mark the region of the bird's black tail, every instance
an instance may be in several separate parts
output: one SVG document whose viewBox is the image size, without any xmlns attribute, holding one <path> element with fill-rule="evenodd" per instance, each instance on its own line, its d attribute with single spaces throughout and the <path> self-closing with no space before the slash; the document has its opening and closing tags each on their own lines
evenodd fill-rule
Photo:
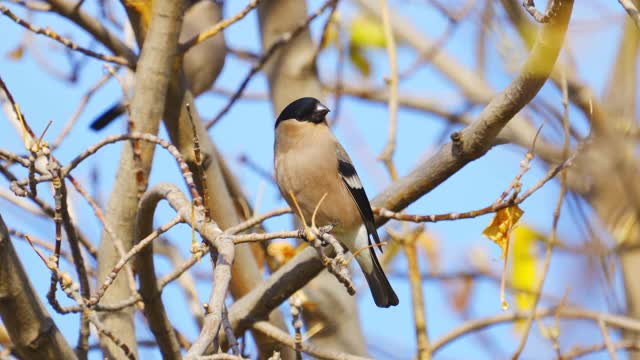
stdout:
<svg viewBox="0 0 640 360">
<path fill-rule="evenodd" d="M 95 131 L 101 130 L 126 111 L 125 105 L 121 102 L 114 105 L 108 109 L 95 120 L 94 120 L 90 126 Z"/>
<path fill-rule="evenodd" d="M 373 247 L 369 249 L 372 262 L 374 265 L 371 272 L 363 271 L 376 305 L 385 308 L 398 305 L 399 301 L 397 296 L 391 286 L 378 260 Z"/>
</svg>

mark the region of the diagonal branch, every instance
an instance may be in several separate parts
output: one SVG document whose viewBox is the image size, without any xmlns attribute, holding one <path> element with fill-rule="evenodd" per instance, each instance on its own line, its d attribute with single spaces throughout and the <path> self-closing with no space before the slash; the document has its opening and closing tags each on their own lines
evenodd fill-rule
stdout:
<svg viewBox="0 0 640 360">
<path fill-rule="evenodd" d="M 412 202 L 433 189 L 470 162 L 479 158 L 491 149 L 498 134 L 521 109 L 532 100 L 550 75 L 563 43 L 574 1 L 563 1 L 558 16 L 544 26 L 522 70 L 509 86 L 494 98 L 483 110 L 475 121 L 460 132 L 452 134 L 452 141 L 444 145 L 438 152 L 418 166 L 412 172 L 395 182 L 373 200 L 374 205 L 383 204 L 385 208 L 395 211 L 405 208 Z M 380 225 L 387 221 L 379 220 Z"/>
<path fill-rule="evenodd" d="M 114 56 L 98 53 L 86 48 L 80 46 L 68 39 L 60 35 L 56 32 L 48 28 L 43 28 L 37 27 L 22 19 L 17 16 L 6 7 L 0 4 L 0 12 L 8 17 L 19 25 L 36 34 L 40 34 L 48 37 L 72 50 L 77 51 L 85 55 L 105 61 L 122 65 L 126 65 L 130 67 L 133 67 L 126 58 L 118 56 Z"/>
<path fill-rule="evenodd" d="M 14 345 L 13 349 L 20 358 L 29 359 L 76 359 L 75 354 L 58 329 L 34 291 L 27 275 L 12 245 L 7 228 L 0 215 L 0 280 L 0 304 L 0 316 Z"/>
<path fill-rule="evenodd" d="M 370 359 L 367 357 L 363 357 L 336 352 L 329 349 L 311 344 L 302 343 L 296 344 L 296 340 L 280 329 L 265 321 L 258 321 L 253 326 L 254 329 L 274 339 L 292 349 L 299 345 L 300 350 L 312 356 L 317 359 L 322 359 L 333 360 L 337 359 L 344 360 L 363 360 Z"/>
<path fill-rule="evenodd" d="M 636 27 L 640 30 L 640 14 L 639 10 L 633 2 L 632 0 L 617 0 L 620 4 L 625 10 L 633 21 Z"/>
<path fill-rule="evenodd" d="M 490 150 L 497 135 L 513 116 L 533 98 L 547 79 L 559 54 L 569 22 L 573 1 L 563 1 L 557 17 L 544 26 L 528 59 L 518 77 L 501 93 L 494 98 L 473 123 L 461 131 L 452 135 L 452 142 L 446 144 L 433 156 L 421 164 L 409 174 L 395 182 L 373 200 L 372 205 L 397 211 L 404 208 L 437 186 L 470 162 L 480 157 Z M 233 305 L 228 314 L 237 335 L 247 329 L 254 320 L 262 318 L 285 300 L 294 292 L 303 286 L 322 270 L 322 265 L 315 255 L 314 249 L 305 249 L 286 263 L 267 280 Z M 378 218 L 377 225 L 382 226 L 387 220 Z"/>
<path fill-rule="evenodd" d="M 115 34 L 111 33 L 103 23 L 90 15 L 78 7 L 77 1 L 61 0 L 49 0 L 48 2 L 54 11 L 72 21 L 89 33 L 97 40 L 99 41 L 116 55 L 124 58 L 134 67 L 137 62 L 137 58 L 134 52 L 122 41 Z"/>
</svg>

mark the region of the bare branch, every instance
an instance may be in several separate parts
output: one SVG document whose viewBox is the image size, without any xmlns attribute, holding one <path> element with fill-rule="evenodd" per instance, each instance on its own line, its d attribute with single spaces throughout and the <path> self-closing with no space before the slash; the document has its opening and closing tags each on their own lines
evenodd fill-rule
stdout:
<svg viewBox="0 0 640 360">
<path fill-rule="evenodd" d="M 548 6 L 548 10 L 544 14 L 538 11 L 535 7 L 534 0 L 524 0 L 523 5 L 527 11 L 537 22 L 544 23 L 548 23 L 553 17 L 557 15 L 562 0 L 550 0 Z"/>
<path fill-rule="evenodd" d="M 492 100 L 473 123 L 461 131 L 452 135 L 452 142 L 444 145 L 438 152 L 418 166 L 409 174 L 401 178 L 374 199 L 372 203 L 375 205 L 384 203 L 386 208 L 393 210 L 403 209 L 413 201 L 434 188 L 467 164 L 483 155 L 493 147 L 493 141 L 499 133 L 514 115 L 532 99 L 545 82 L 551 71 L 561 48 L 573 5 L 573 1 L 563 1 L 557 17 L 545 25 L 527 61 L 517 78 L 502 92 Z"/>
<path fill-rule="evenodd" d="M 136 263 L 140 280 L 140 294 L 144 304 L 144 312 L 162 354 L 163 359 L 181 359 L 181 350 L 172 325 L 168 318 L 162 301 L 161 292 L 157 284 L 153 254 L 153 248 L 149 239 L 154 239 L 164 230 L 168 230 L 169 226 L 164 226 L 157 231 L 152 231 L 153 220 L 157 205 L 164 197 L 160 192 L 148 191 L 141 199 L 136 221 L 136 245 L 131 249 L 143 248 Z M 181 221 L 180 216 L 176 216 L 168 225 L 174 225 Z M 146 241 L 150 246 L 144 247 Z"/>
<path fill-rule="evenodd" d="M 398 101 L 398 68 L 397 61 L 396 46 L 390 20 L 389 7 L 386 0 L 381 0 L 381 7 L 382 19 L 384 30 L 386 46 L 390 65 L 390 75 L 386 82 L 389 88 L 389 100 L 388 104 L 389 118 L 389 125 L 387 141 L 382 151 L 378 156 L 378 159 L 384 162 L 393 180 L 397 177 L 393 161 L 393 157 L 395 150 L 397 139 L 397 123 Z"/>
<path fill-rule="evenodd" d="M 582 319 L 596 321 L 602 320 L 609 326 L 636 332 L 640 332 L 640 321 L 628 317 L 608 314 L 577 308 L 565 307 L 560 308 L 538 309 L 535 313 L 535 319 L 553 316 L 558 316 L 563 319 Z M 515 312 L 513 313 L 504 313 L 489 317 L 468 321 L 439 338 L 431 345 L 431 349 L 434 354 L 450 343 L 472 332 L 490 327 L 502 323 L 509 323 L 520 320 L 524 320 L 529 316 L 528 312 Z"/>
<path fill-rule="evenodd" d="M 8 231 L 4 221 L 0 215 L 0 279 L 0 300 L 3 304 L 0 308 L 0 315 L 13 343 L 15 352 L 22 358 L 55 359 L 75 359 L 76 355 L 57 328 L 33 289 L 30 281 L 12 245 Z"/>
<path fill-rule="evenodd" d="M 311 344 L 300 343 L 299 347 L 301 351 L 310 355 L 317 359 L 336 360 L 364 360 L 369 358 L 334 352 L 330 350 L 315 346 Z M 296 340 L 278 328 L 264 321 L 259 321 L 252 325 L 254 329 L 264 334 L 293 349 L 296 349 Z"/>
<path fill-rule="evenodd" d="M 640 30 L 640 13 L 634 3 L 630 0 L 617 0 L 620 4 L 625 10 L 634 22 L 636 27 Z"/>
<path fill-rule="evenodd" d="M 258 0 L 252 0 L 246 7 L 237 14 L 230 18 L 226 19 L 220 21 L 212 27 L 192 37 L 188 40 L 183 42 L 179 45 L 181 53 L 185 53 L 193 47 L 199 44 L 216 35 L 231 25 L 245 17 L 248 13 L 258 5 Z"/>
<path fill-rule="evenodd" d="M 92 35 L 106 47 L 118 56 L 125 58 L 129 64 L 136 64 L 137 59 L 133 51 L 114 34 L 110 32 L 102 22 L 92 17 L 83 10 L 79 8 L 77 1 L 63 0 L 49 0 L 48 2 L 52 7 L 53 11 L 69 19 L 77 24 Z"/>
<path fill-rule="evenodd" d="M 417 254 L 417 247 L 416 243 L 417 237 L 421 230 L 419 227 L 409 239 L 404 239 L 403 245 L 406 255 L 408 264 L 409 278 L 411 289 L 411 294 L 416 336 L 417 340 L 417 353 L 418 359 L 423 360 L 431 359 L 431 353 L 427 329 L 427 324 L 424 299 Z"/>
<path fill-rule="evenodd" d="M 307 30 L 309 23 L 319 16 L 326 9 L 336 0 L 328 0 L 315 12 L 291 31 L 282 34 L 278 40 L 271 44 L 271 45 L 260 57 L 256 63 L 245 77 L 238 89 L 219 113 L 211 120 L 206 124 L 206 128 L 208 129 L 217 123 L 230 109 L 233 105 L 242 95 L 252 77 L 260 71 L 260 70 L 274 54 L 279 48 L 293 40 L 302 33 Z"/>
<path fill-rule="evenodd" d="M 127 59 L 117 56 L 101 54 L 80 46 L 68 39 L 47 28 L 39 28 L 18 17 L 1 3 L 0 6 L 0 13 L 5 15 L 18 24 L 35 33 L 44 35 L 60 43 L 70 49 L 98 59 L 104 61 L 124 65 L 131 66 Z"/>
</svg>

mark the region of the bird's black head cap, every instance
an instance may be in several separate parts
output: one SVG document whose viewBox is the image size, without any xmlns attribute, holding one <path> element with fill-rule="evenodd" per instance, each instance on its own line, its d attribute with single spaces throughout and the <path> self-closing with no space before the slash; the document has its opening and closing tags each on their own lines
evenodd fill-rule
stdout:
<svg viewBox="0 0 640 360">
<path fill-rule="evenodd" d="M 293 119 L 300 121 L 306 121 L 314 123 L 320 123 L 325 121 L 325 116 L 330 110 L 318 100 L 312 97 L 304 97 L 294 101 L 285 107 L 277 119 L 275 125 L 276 128 L 282 121 Z"/>
</svg>

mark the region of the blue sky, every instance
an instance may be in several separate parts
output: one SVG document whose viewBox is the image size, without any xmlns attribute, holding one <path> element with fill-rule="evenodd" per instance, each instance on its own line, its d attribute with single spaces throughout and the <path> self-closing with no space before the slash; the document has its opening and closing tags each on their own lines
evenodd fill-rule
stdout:
<svg viewBox="0 0 640 360">
<path fill-rule="evenodd" d="M 98 60 L 88 59 L 75 84 L 52 78 L 35 59 L 44 58 L 56 68 L 68 71 L 66 56 L 59 45 L 44 37 L 34 37 L 39 52 L 27 51 L 19 61 L 10 60 L 5 54 L 14 49 L 24 35 L 24 30 L 3 16 L 0 20 L 0 72 L 36 133 L 41 131 L 49 120 L 55 121 L 45 138 L 52 141 L 75 110 L 84 92 L 105 73 Z M 274 186 L 236 160 L 243 154 L 270 172 L 272 167 L 273 123 L 271 104 L 265 101 L 239 101 L 209 133 L 230 164 L 252 202 L 260 196 L 259 212 L 285 205 Z M 488 205 L 507 187 L 517 173 L 525 150 L 512 146 L 500 146 L 466 167 L 409 207 L 408 212 L 425 214 L 472 210 Z M 607 77 L 625 14 L 616 2 L 597 0 L 576 5 L 568 40 L 580 75 L 599 95 Z M 374 160 L 385 144 L 388 119 L 387 107 L 344 97 L 340 120 L 334 130 L 355 162 L 370 197 L 374 197 L 391 182 L 382 164 Z M 409 285 L 403 277 L 392 276 L 392 283 L 400 298 L 400 306 L 388 309 L 376 309 L 366 289 L 358 292 L 363 329 L 371 345 L 372 356 L 386 358 L 382 350 L 391 350 L 400 359 L 410 358 L 416 353 Z M 498 272 L 502 265 L 499 248 L 480 234 L 491 218 L 486 216 L 475 219 L 431 224 L 426 227 L 438 241 L 443 271 L 466 270 L 476 248 L 487 255 L 492 269 Z M 400 174 L 406 174 L 418 161 L 436 150 L 443 131 L 450 134 L 442 120 L 423 113 L 401 110 L 398 115 L 398 147 L 394 158 Z M 576 277 L 584 280 L 570 287 L 569 300 L 601 311 L 613 311 L 604 297 L 599 274 L 584 278 L 585 259 L 557 253 L 553 258 L 545 291 L 560 297 Z M 64 163 L 108 134 L 118 134 L 125 128 L 122 121 L 98 133 L 89 130 L 88 125 L 93 118 L 121 97 L 120 85 L 112 79 L 90 102 L 66 142 L 54 155 Z M 519 339 L 510 325 L 501 325 L 484 332 L 485 337 L 467 336 L 443 349 L 437 359 L 506 357 L 512 353 Z M 496 1 L 499 21 L 488 41 L 487 79 L 496 90 L 503 88 L 514 74 L 502 72 L 504 61 L 524 58 L 518 38 L 505 25 L 505 17 Z M 423 286 L 429 335 L 435 340 L 465 320 L 450 307 L 451 295 L 439 282 L 426 281 Z M 445 104 L 461 105 L 460 94 L 432 66 L 426 65 L 401 84 L 399 91 L 437 99 Z M 105 149 L 76 169 L 75 176 L 88 187 L 92 169 L 99 171 L 100 198 L 106 204 L 120 153 L 120 144 Z M 546 233 L 550 230 L 553 209 L 559 189 L 556 183 L 550 183 L 523 204 L 523 221 Z M 446 20 L 431 7 L 416 1 L 393 1 L 397 11 L 411 19 L 422 32 L 435 39 L 445 30 Z M 471 69 L 475 63 L 474 43 L 479 16 L 476 10 L 455 31 L 445 49 Z M 0 199 L 0 211 L 9 226 L 51 241 L 54 235 L 53 222 L 29 217 L 26 222 L 24 213 Z M 480 281 L 474 285 L 469 313 L 471 319 L 501 313 L 497 283 Z M 252 13 L 226 30 L 227 43 L 236 48 L 260 52 L 256 13 Z M 197 336 L 197 328 L 189 318 L 188 309 L 177 286 L 169 286 L 162 298 L 171 309 L 169 315 L 179 329 L 192 340 Z M 602 342 L 596 325 L 584 322 L 564 322 L 559 340 L 564 351 L 578 343 Z M 38 14 L 29 19 L 38 26 L 48 26 L 80 44 L 105 51 L 65 19 L 52 15 Z M 16 240 L 16 246 L 39 294 L 45 294 L 49 283 L 44 266 L 23 242 Z M 159 148 L 149 184 L 170 181 L 184 187 L 175 161 Z M 230 56 L 216 86 L 235 90 L 251 66 Z M 79 220 L 88 236 L 97 241 L 100 235 L 99 223 L 77 193 L 71 190 L 72 202 Z M 523 358 L 545 358 L 552 355 L 550 343 L 540 335 L 535 323 Z M 211 119 L 228 100 L 218 95 L 205 94 L 195 102 L 203 119 Z M 2 115 L 0 119 L 1 144 L 3 148 L 22 154 L 21 138 Z M 559 229 L 560 238 L 570 243 L 584 242 L 566 205 Z M 380 86 L 388 68 L 385 50 L 372 50 L 369 54 L 374 68 L 369 82 Z M 49 308 L 56 322 L 72 343 L 76 342 L 78 325 L 77 316 L 59 316 Z M 322 80 L 333 81 L 336 52 L 330 49 L 321 54 L 319 67 Z M 190 233 L 185 225 L 169 232 L 168 238 L 188 257 Z M 536 182 L 547 170 L 535 159 L 534 165 L 523 179 L 524 189 Z M 399 45 L 399 68 L 403 69 L 412 63 L 416 55 L 412 49 Z M 557 107 L 560 103 L 559 92 L 547 83 L 539 96 Z M 266 94 L 266 77 L 258 75 L 250 83 L 247 92 Z M 291 229 L 291 218 L 284 217 L 267 221 L 268 230 Z M 225 16 L 235 14 L 246 5 L 244 1 L 227 1 Z M 351 19 L 357 11 L 351 4 L 345 3 L 339 7 L 343 20 Z M 503 38 L 509 41 L 511 52 L 506 59 L 495 47 Z M 582 131 L 586 131 L 584 118 L 572 108 L 571 121 Z M 209 297 L 210 284 L 199 281 L 198 292 L 203 303 Z M 398 257 L 389 272 L 405 273 L 406 266 L 404 258 Z M 159 225 L 173 217 L 165 205 L 155 221 Z M 317 40 L 326 15 L 312 25 L 313 38 Z M 351 66 L 345 74 L 347 81 L 363 81 Z M 157 351 L 140 351 L 144 359 L 160 358 Z M 169 264 L 161 260 L 157 262 L 159 273 L 167 273 Z M 139 326 L 139 339 L 153 338 L 149 331 Z M 492 343 L 501 355 L 483 350 L 486 342 Z M 431 266 L 422 255 L 420 268 L 427 271 Z M 52 199 L 45 186 L 40 186 L 42 197 Z M 95 11 L 95 0 L 84 5 L 90 11 Z M 19 7 L 10 6 L 20 17 L 26 15 Z M 310 1 L 309 9 L 316 9 L 322 2 Z M 353 273 L 358 284 L 364 283 L 358 271 Z M 197 269 L 205 270 L 210 267 L 204 261 Z M 461 7 L 464 2 L 454 1 L 451 6 Z M 92 352 L 92 358 L 99 358 L 99 352 Z M 120 4 L 113 6 L 121 14 Z M 3 178 L 0 186 L 7 187 Z"/>
</svg>

